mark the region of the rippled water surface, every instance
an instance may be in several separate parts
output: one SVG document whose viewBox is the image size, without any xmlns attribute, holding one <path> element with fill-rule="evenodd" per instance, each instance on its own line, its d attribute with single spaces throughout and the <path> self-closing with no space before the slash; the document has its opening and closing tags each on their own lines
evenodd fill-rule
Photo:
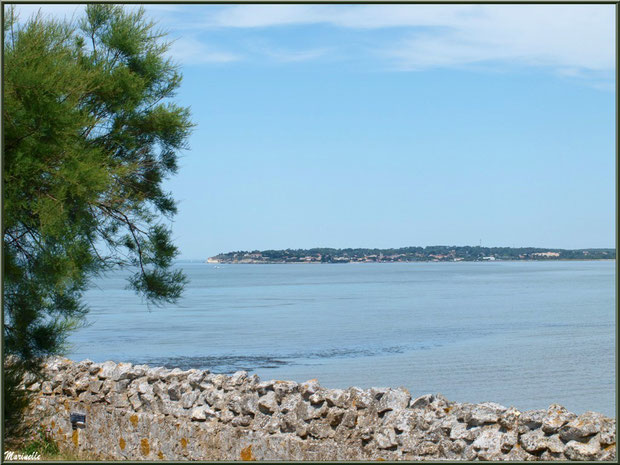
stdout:
<svg viewBox="0 0 620 465">
<path fill-rule="evenodd" d="M 493 401 L 523 409 L 545 408 L 556 402 L 577 413 L 592 409 L 615 417 L 615 262 L 506 262 L 484 263 L 223 265 L 179 262 L 191 281 L 179 305 L 149 308 L 126 287 L 126 273 L 116 273 L 96 281 L 84 298 L 91 309 L 88 325 L 70 338 L 72 359 L 110 360 L 171 366 L 207 368 L 214 372 L 230 372 L 242 369 L 257 373 L 264 379 L 318 380 L 326 387 L 406 386 L 414 396 L 438 392 L 457 402 Z"/>
</svg>

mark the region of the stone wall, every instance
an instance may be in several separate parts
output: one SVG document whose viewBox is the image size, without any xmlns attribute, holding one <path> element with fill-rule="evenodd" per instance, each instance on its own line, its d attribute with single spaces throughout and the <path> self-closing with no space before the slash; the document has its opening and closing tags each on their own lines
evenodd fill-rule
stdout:
<svg viewBox="0 0 620 465">
<path fill-rule="evenodd" d="M 87 361 L 77 363 L 64 359 L 51 359 L 47 365 L 48 380 L 29 389 L 40 392 L 28 417 L 49 429 L 63 448 L 77 448 L 105 459 L 230 460 L 435 460 L 439 459 L 488 460 L 614 460 L 616 455 L 615 420 L 593 412 L 576 415 L 555 404 L 548 409 L 522 412 L 493 403 L 472 404 L 451 402 L 440 395 L 426 395 L 413 400 L 406 389 L 373 388 L 325 389 L 314 379 L 300 384 L 289 381 L 262 381 L 255 375 L 239 372 L 231 376 L 211 374 L 207 371 L 153 368 L 143 365 L 107 362 L 99 364 Z M 71 413 L 85 414 L 85 426 L 72 428 Z"/>
</svg>

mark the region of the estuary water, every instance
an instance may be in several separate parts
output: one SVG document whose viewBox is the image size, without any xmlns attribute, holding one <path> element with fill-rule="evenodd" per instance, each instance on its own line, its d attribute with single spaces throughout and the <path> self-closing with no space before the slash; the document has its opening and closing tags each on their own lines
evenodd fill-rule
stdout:
<svg viewBox="0 0 620 465">
<path fill-rule="evenodd" d="M 316 377 L 324 387 L 335 388 L 383 386 L 407 388 L 414 397 L 429 393 L 441 393 L 451 400 L 461 402 L 492 401 L 522 409 L 546 408 L 556 402 L 576 413 L 592 410 L 616 417 L 615 360 L 615 261 L 548 262 L 232 265 L 180 262 L 190 281 L 183 298 L 178 304 L 150 308 L 126 287 L 128 273 L 114 273 L 96 280 L 84 299 L 90 309 L 88 325 L 70 336 L 70 359 L 112 360 L 172 367 L 209 369 L 213 372 L 228 373 L 243 369 L 267 379 L 290 379 L 300 382 Z"/>
</svg>

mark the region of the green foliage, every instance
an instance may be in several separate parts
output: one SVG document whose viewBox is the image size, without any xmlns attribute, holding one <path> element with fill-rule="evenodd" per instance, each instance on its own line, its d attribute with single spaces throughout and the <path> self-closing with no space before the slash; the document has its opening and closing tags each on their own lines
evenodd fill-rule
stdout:
<svg viewBox="0 0 620 465">
<path fill-rule="evenodd" d="M 20 452 L 25 455 L 33 455 L 37 454 L 43 457 L 46 456 L 53 456 L 59 454 L 60 451 L 57 443 L 53 440 L 50 429 L 39 426 L 37 430 L 33 432 L 28 440 Z"/>
<path fill-rule="evenodd" d="M 32 396 L 31 392 L 21 387 L 22 381 L 27 374 L 27 370 L 23 363 L 17 363 L 9 357 L 9 360 L 3 361 L 3 382 L 4 386 L 3 395 L 3 405 L 11 407 L 4 410 L 4 420 L 5 446 L 13 446 L 18 441 L 26 435 L 29 426 L 22 421 L 22 413 L 28 406 L 31 400 Z"/>
<path fill-rule="evenodd" d="M 186 278 L 180 271 L 171 269 L 177 250 L 171 241 L 169 229 L 160 222 L 161 216 L 171 218 L 177 211 L 171 195 L 162 189 L 162 181 L 177 170 L 177 153 L 184 148 L 192 127 L 187 108 L 179 107 L 170 100 L 182 80 L 177 68 L 165 55 L 168 45 L 142 11 L 126 12 L 118 5 L 88 4 L 85 17 L 77 24 L 45 19 L 38 15 L 22 24 L 18 22 L 13 8 L 6 9 L 4 29 L 4 103 L 3 107 L 4 149 L 3 179 L 4 329 L 5 354 L 15 357 L 14 379 L 26 373 L 37 374 L 43 357 L 63 352 L 68 332 L 83 323 L 87 308 L 79 301 L 92 276 L 117 267 L 136 267 L 129 285 L 151 303 L 173 302 L 180 297 Z M 14 407 L 21 412 L 16 390 L 12 395 L 17 404 L 5 403 L 5 415 Z"/>
</svg>

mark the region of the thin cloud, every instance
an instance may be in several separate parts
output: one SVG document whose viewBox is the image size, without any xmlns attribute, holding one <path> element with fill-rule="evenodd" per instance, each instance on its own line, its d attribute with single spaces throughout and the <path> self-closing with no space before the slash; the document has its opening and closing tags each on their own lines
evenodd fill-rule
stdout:
<svg viewBox="0 0 620 465">
<path fill-rule="evenodd" d="M 201 33 L 208 31 L 241 28 L 251 29 L 324 24 L 336 28 L 364 31 L 368 40 L 374 39 L 371 30 L 392 28 L 391 38 L 378 40 L 370 47 L 367 40 L 347 43 L 347 54 L 378 58 L 380 67 L 387 62 L 390 69 L 413 71 L 437 68 L 458 68 L 484 65 L 488 69 L 499 64 L 544 67 L 566 77 L 570 70 L 581 79 L 586 75 L 611 80 L 615 69 L 615 25 L 613 5 L 338 5 L 271 5 L 146 5 L 147 13 L 174 36 L 182 35 L 174 49 L 175 56 L 183 63 L 225 63 L 247 58 L 251 53 L 229 53 L 214 49 L 212 44 L 202 43 Z M 284 62 L 308 61 L 337 52 L 343 44 L 325 45 L 324 40 L 320 46 L 292 52 L 277 46 L 263 50 L 263 56 Z M 43 5 L 24 4 L 17 6 L 23 17 L 40 10 L 45 14 L 68 17 L 82 13 L 84 5 Z"/>
<path fill-rule="evenodd" d="M 396 43 L 384 48 L 384 56 L 395 60 L 401 69 L 427 69 L 433 67 L 446 67 L 490 61 L 508 61 L 525 65 L 547 66 L 559 69 L 572 67 L 590 70 L 613 70 L 615 66 L 615 42 L 614 7 L 610 5 L 361 5 L 353 6 L 326 5 L 237 5 L 218 10 L 204 21 L 204 27 L 254 28 L 324 23 L 335 27 L 363 29 L 394 28 L 424 29 L 423 33 L 410 33 Z"/>
<path fill-rule="evenodd" d="M 214 49 L 203 42 L 197 39 L 189 37 L 183 37 L 173 41 L 168 53 L 174 60 L 183 64 L 190 65 L 221 63 L 228 63 L 241 60 L 241 56 L 235 54 Z"/>
<path fill-rule="evenodd" d="M 301 24 L 307 24 L 317 22 L 323 22 L 325 19 L 321 11 L 308 5 L 272 5 L 242 5 L 227 7 L 217 10 L 215 14 L 207 15 L 204 20 L 204 26 L 213 27 L 224 27 L 243 28 L 266 27 L 282 25 Z"/>
<path fill-rule="evenodd" d="M 69 20 L 78 18 L 84 11 L 84 4 L 15 4 L 17 14 L 18 13 L 20 22 L 25 22 L 40 13 L 44 18 L 59 19 L 65 19 Z M 5 12 L 6 12 L 10 4 L 4 4 Z"/>
<path fill-rule="evenodd" d="M 476 14 L 476 6 L 450 5 L 389 5 L 379 6 L 305 5 L 275 5 L 240 5 L 223 8 L 212 15 L 206 20 L 205 25 L 223 27 L 250 28 L 302 24 L 325 23 L 340 27 L 357 28 L 373 28 L 423 26 L 437 26 L 458 23 L 464 15 Z"/>
<path fill-rule="evenodd" d="M 296 50 L 297 51 L 289 50 L 272 49 L 263 51 L 264 54 L 273 58 L 277 61 L 284 62 L 301 62 L 314 60 L 323 56 L 327 53 L 327 49 Z"/>
<path fill-rule="evenodd" d="M 254 38 L 252 41 L 246 44 L 246 48 L 254 55 L 262 59 L 267 58 L 276 62 L 286 63 L 312 61 L 327 55 L 330 51 L 330 48 L 295 49 L 285 48 L 279 47 L 275 45 L 270 41 Z"/>
</svg>

